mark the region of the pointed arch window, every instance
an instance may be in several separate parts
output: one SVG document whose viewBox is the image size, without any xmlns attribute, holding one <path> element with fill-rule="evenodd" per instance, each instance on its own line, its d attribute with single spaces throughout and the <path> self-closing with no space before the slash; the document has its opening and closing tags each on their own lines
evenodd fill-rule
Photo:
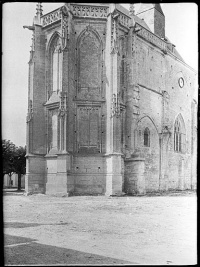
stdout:
<svg viewBox="0 0 200 267">
<path fill-rule="evenodd" d="M 148 127 L 146 127 L 144 131 L 144 146 L 149 147 L 150 147 L 150 131 Z"/>
<path fill-rule="evenodd" d="M 100 88 L 101 84 L 101 70 L 102 72 L 101 63 L 101 44 L 99 39 L 95 33 L 94 32 L 87 29 L 87 30 L 80 35 L 77 46 L 78 53 L 77 58 L 77 64 L 78 86 L 78 90 L 93 88 Z"/>
<path fill-rule="evenodd" d="M 60 90 L 61 84 L 61 69 L 62 65 L 61 48 L 60 40 L 58 37 L 53 47 L 52 56 L 52 87 L 53 91 L 58 92 Z"/>
<path fill-rule="evenodd" d="M 184 152 L 185 150 L 185 133 L 183 121 L 182 121 L 180 116 L 179 115 L 175 121 L 174 128 L 174 150 L 177 152 Z"/>
</svg>

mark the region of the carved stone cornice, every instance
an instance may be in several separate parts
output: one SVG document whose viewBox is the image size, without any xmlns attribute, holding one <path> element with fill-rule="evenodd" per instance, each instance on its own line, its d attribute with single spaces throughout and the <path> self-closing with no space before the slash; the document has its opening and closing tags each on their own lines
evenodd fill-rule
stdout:
<svg viewBox="0 0 200 267">
<path fill-rule="evenodd" d="M 70 4 L 72 13 L 75 17 L 87 17 L 92 18 L 107 19 L 108 11 L 108 7 L 104 6 L 94 6 L 90 5 Z"/>
<path fill-rule="evenodd" d="M 61 20 L 62 16 L 62 9 L 64 7 L 62 7 L 60 8 L 59 8 L 53 11 L 48 13 L 45 15 L 44 15 L 41 17 L 42 21 L 42 27 L 45 27 L 50 25 Z"/>
<path fill-rule="evenodd" d="M 141 28 L 137 31 L 137 35 L 141 37 L 154 45 L 158 47 L 165 53 L 167 50 L 167 43 L 163 40 L 140 25 L 136 23 L 135 27 L 137 28 L 137 27 Z"/>
<path fill-rule="evenodd" d="M 131 18 L 122 13 L 118 11 L 119 13 L 119 19 L 118 17 L 119 24 L 127 28 L 129 28 L 130 24 Z"/>
</svg>

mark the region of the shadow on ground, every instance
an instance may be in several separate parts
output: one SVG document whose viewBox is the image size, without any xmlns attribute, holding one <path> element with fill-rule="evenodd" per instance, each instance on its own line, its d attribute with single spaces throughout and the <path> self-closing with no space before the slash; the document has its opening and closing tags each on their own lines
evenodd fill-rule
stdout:
<svg viewBox="0 0 200 267">
<path fill-rule="evenodd" d="M 29 242 L 38 241 L 35 239 L 27 238 L 18 236 L 14 236 L 6 234 L 4 236 L 4 246 L 6 246 L 16 244 L 25 243 Z"/>
<path fill-rule="evenodd" d="M 4 228 L 20 228 L 33 227 L 42 225 L 43 224 L 33 223 L 29 223 L 13 222 L 5 222 L 4 224 Z"/>
<path fill-rule="evenodd" d="M 5 241 L 4 246 L 5 244 L 4 255 L 4 265 L 20 265 L 41 264 L 46 265 L 53 264 L 76 265 L 74 264 L 81 265 L 130 265 L 135 264 L 130 262 L 102 256 L 95 254 L 87 253 L 71 249 L 62 248 L 54 246 L 36 243 L 36 240 L 17 236 L 5 235 Z"/>
<path fill-rule="evenodd" d="M 33 227 L 37 227 L 43 225 L 66 225 L 70 224 L 68 222 L 52 223 L 47 224 L 31 223 L 15 222 L 4 222 L 4 228 L 22 228 Z"/>
</svg>

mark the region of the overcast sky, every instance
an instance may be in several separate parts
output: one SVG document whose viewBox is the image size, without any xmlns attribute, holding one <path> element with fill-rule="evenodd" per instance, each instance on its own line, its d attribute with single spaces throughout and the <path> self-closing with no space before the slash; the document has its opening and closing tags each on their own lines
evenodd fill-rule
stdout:
<svg viewBox="0 0 200 267">
<path fill-rule="evenodd" d="M 11 2 L 3 4 L 3 36 L 2 48 L 3 52 L 2 63 L 3 66 L 2 71 L 2 138 L 10 140 L 18 146 L 24 146 L 26 142 L 26 118 L 28 102 L 28 61 L 29 61 L 32 32 L 26 29 L 23 29 L 23 25 L 32 25 L 33 19 L 36 13 L 36 3 L 30 2 Z M 165 15 L 166 28 L 165 33 L 171 42 L 175 44 L 178 51 L 188 65 L 197 70 L 198 62 L 198 38 L 197 34 L 198 30 L 198 9 L 196 3 L 176 3 L 168 4 L 160 4 Z M 43 14 L 47 13 L 63 5 L 65 3 L 43 3 Z M 129 4 L 123 4 L 124 7 L 129 8 Z M 135 8 L 137 12 L 139 4 Z"/>
</svg>

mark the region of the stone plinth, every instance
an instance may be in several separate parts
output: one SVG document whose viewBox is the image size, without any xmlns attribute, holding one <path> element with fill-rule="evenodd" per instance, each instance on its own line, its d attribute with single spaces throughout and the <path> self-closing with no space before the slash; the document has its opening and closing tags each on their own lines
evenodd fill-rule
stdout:
<svg viewBox="0 0 200 267">
<path fill-rule="evenodd" d="M 145 159 L 140 157 L 132 157 L 130 158 L 125 160 L 125 191 L 126 193 L 135 194 L 144 194 L 146 193 L 145 186 L 144 169 L 145 171 Z"/>
<path fill-rule="evenodd" d="M 67 153 L 63 154 L 51 155 L 46 155 L 47 174 L 46 181 L 46 194 L 55 195 L 63 195 L 67 196 L 74 191 L 74 184 L 73 180 L 68 177 L 68 171 L 70 171 L 71 162 L 70 155 Z"/>
<path fill-rule="evenodd" d="M 32 193 L 44 193 L 45 191 L 45 175 L 46 177 L 45 170 L 45 159 L 43 155 L 29 154 L 27 155 L 26 156 L 26 166 L 25 187 L 25 191 L 27 194 Z"/>
<path fill-rule="evenodd" d="M 121 154 L 115 153 L 117 154 L 113 154 L 107 155 L 106 162 L 107 171 L 106 178 L 106 191 L 105 195 L 107 196 L 118 195 L 122 195 L 122 183 L 123 177 L 122 177 L 121 158 Z"/>
</svg>

